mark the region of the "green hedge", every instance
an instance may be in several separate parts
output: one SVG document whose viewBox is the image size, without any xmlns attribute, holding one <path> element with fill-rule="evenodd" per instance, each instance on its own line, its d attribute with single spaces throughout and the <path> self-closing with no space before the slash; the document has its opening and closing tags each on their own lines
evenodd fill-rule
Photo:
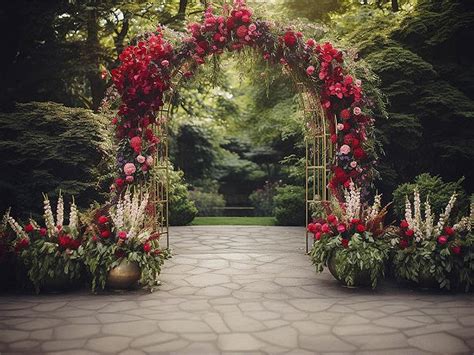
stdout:
<svg viewBox="0 0 474 355">
<path fill-rule="evenodd" d="M 303 226 L 305 223 L 305 189 L 300 186 L 287 185 L 282 187 L 277 188 L 277 193 L 274 198 L 274 215 L 277 225 L 298 226 Z"/>
</svg>

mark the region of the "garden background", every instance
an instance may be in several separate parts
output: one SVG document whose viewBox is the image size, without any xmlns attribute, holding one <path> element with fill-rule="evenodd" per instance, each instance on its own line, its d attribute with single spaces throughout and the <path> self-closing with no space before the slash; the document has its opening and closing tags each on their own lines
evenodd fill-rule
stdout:
<svg viewBox="0 0 474 355">
<path fill-rule="evenodd" d="M 185 31 L 185 24 L 201 15 L 207 4 L 199 1 L 92 1 L 20 1 L 3 3 L 0 15 L 4 43 L 0 69 L 0 156 L 3 166 L 0 182 L 0 213 L 11 206 L 15 215 L 27 218 L 30 213 L 39 213 L 41 193 L 76 195 L 79 207 L 87 207 L 93 200 L 104 201 L 113 177 L 114 158 L 113 135 L 109 127 L 112 117 L 99 109 L 111 84 L 108 72 L 118 64 L 118 53 L 141 32 L 155 30 L 158 22 L 178 31 Z M 376 125 L 383 152 L 377 167 L 380 173 L 376 186 L 388 201 L 395 197 L 395 213 L 401 212 L 407 184 L 417 179 L 423 194 L 431 190 L 431 200 L 437 213 L 446 203 L 454 189 L 460 192 L 461 208 L 467 207 L 468 196 L 474 192 L 474 49 L 474 3 L 468 0 L 437 1 L 421 0 L 362 1 L 340 0 L 277 0 L 248 2 L 264 17 L 293 24 L 318 40 L 328 39 L 358 55 L 361 60 L 365 60 L 380 79 L 380 88 L 385 95 L 385 109 L 377 113 Z M 304 138 L 296 94 L 283 75 L 274 69 L 269 75 L 260 61 L 226 55 L 223 60 L 200 71 L 198 77 L 183 88 L 178 99 L 170 128 L 170 159 L 177 172 L 172 174 L 171 195 L 171 224 L 189 224 L 195 216 L 232 215 L 274 216 L 279 225 L 304 225 Z"/>
</svg>

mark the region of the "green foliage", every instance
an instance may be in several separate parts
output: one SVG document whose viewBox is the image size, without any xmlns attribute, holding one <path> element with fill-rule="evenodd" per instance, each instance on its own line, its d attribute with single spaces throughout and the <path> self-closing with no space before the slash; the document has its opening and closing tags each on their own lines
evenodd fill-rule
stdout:
<svg viewBox="0 0 474 355">
<path fill-rule="evenodd" d="M 218 216 L 222 214 L 222 210 L 221 208 L 225 207 L 226 203 L 223 195 L 218 193 L 216 190 L 212 191 L 206 191 L 200 188 L 196 188 L 193 190 L 189 191 L 190 198 L 194 203 L 198 211 L 198 216 Z"/>
<path fill-rule="evenodd" d="M 53 103 L 30 103 L 26 104 L 18 104 L 13 112 L 0 112 L 0 158 L 3 162 L 4 172 L 0 180 L 0 211 L 12 206 L 12 214 L 25 219 L 30 213 L 41 214 L 41 206 L 34 203 L 42 198 L 41 193 L 47 193 L 54 197 L 60 190 L 69 195 L 75 195 L 78 206 L 87 207 L 92 201 L 105 199 L 101 191 L 106 191 L 111 177 L 112 153 L 110 137 L 106 127 L 109 121 L 105 117 L 93 114 L 89 110 L 69 108 Z"/>
<path fill-rule="evenodd" d="M 190 198 L 187 186 L 183 179 L 183 173 L 180 171 L 170 171 L 169 176 L 170 181 L 169 198 L 169 223 L 172 225 L 187 225 L 191 223 L 198 213 L 196 206 Z"/>
<path fill-rule="evenodd" d="M 277 192 L 274 198 L 274 209 L 273 213 L 276 220 L 276 224 L 278 225 L 301 226 L 305 224 L 305 189 L 300 186 L 287 185 L 282 187 L 277 188 Z"/>
<path fill-rule="evenodd" d="M 267 181 L 263 187 L 263 188 L 257 190 L 252 193 L 249 197 L 252 204 L 255 208 L 255 214 L 258 216 L 271 216 L 273 212 L 274 208 L 274 198 L 276 194 L 279 183 L 272 183 Z"/>
<path fill-rule="evenodd" d="M 453 212 L 453 216 L 460 215 L 464 215 L 468 206 L 468 198 L 463 190 L 462 185 L 464 179 L 462 178 L 454 182 L 444 182 L 442 178 L 438 176 L 431 176 L 427 172 L 416 177 L 412 183 L 407 183 L 399 185 L 393 193 L 393 209 L 399 218 L 403 218 L 405 207 L 405 200 L 406 196 L 412 196 L 415 188 L 419 189 L 421 201 L 424 202 L 428 196 L 432 207 L 432 211 L 438 215 L 443 211 L 453 193 L 457 191 L 457 202 L 456 206 L 457 210 Z"/>
</svg>

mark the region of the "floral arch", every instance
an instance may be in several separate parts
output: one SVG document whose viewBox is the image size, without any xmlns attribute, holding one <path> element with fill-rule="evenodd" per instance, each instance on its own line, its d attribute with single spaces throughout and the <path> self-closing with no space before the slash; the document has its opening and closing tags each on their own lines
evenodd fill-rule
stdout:
<svg viewBox="0 0 474 355">
<path fill-rule="evenodd" d="M 212 8 L 207 9 L 201 23 L 188 24 L 188 35 L 175 44 L 165 38 L 164 30 L 159 29 L 153 33 L 146 34 L 133 45 L 126 48 L 120 55 L 120 65 L 112 71 L 113 82 L 120 99 L 119 111 L 113 121 L 118 143 L 117 166 L 117 177 L 112 188 L 119 192 L 130 185 L 154 182 L 156 229 L 167 234 L 167 157 L 166 124 L 173 94 L 179 85 L 180 80 L 191 78 L 199 66 L 205 64 L 208 56 L 216 56 L 226 51 L 239 51 L 245 48 L 252 48 L 271 64 L 282 67 L 290 76 L 300 95 L 307 120 L 307 152 L 306 156 L 307 206 L 315 199 L 328 200 L 330 195 L 339 199 L 352 180 L 359 186 L 367 186 L 373 178 L 373 155 L 370 142 L 373 131 L 373 121 L 369 113 L 370 100 L 363 94 L 361 81 L 354 77 L 347 66 L 345 53 L 329 43 L 320 44 L 311 38 L 304 38 L 302 33 L 293 29 L 280 27 L 271 22 L 255 18 L 252 9 L 246 5 L 245 0 L 234 0 L 233 5 L 224 5 L 220 14 L 215 14 Z M 160 170 L 164 171 L 163 179 L 150 178 Z"/>
</svg>

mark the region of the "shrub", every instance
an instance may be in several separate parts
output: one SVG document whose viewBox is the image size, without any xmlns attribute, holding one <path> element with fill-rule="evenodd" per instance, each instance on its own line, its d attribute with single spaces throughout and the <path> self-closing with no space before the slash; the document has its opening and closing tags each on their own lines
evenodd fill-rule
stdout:
<svg viewBox="0 0 474 355">
<path fill-rule="evenodd" d="M 277 192 L 277 188 L 279 187 L 279 182 L 272 183 L 267 181 L 263 187 L 263 188 L 254 191 L 249 197 L 251 203 L 255 208 L 255 214 L 258 216 L 271 216 L 273 212 L 274 208 L 274 198 Z"/>
<path fill-rule="evenodd" d="M 218 209 L 224 207 L 226 203 L 223 195 L 218 193 L 217 191 L 213 191 L 207 192 L 200 188 L 196 188 L 189 192 L 191 201 L 192 200 L 197 208 L 199 216 L 217 216 L 222 215 L 222 209 Z"/>
<path fill-rule="evenodd" d="M 0 212 L 12 206 L 12 213 L 21 219 L 29 217 L 32 211 L 34 216 L 41 214 L 41 205 L 35 203 L 42 198 L 41 192 L 48 193 L 55 199 L 60 189 L 66 194 L 75 196 L 79 207 L 87 207 L 93 200 L 103 200 L 107 195 L 101 191 L 107 191 L 113 165 L 111 142 L 108 130 L 108 118 L 94 114 L 89 110 L 77 108 L 69 108 L 59 104 L 47 102 L 42 103 L 32 102 L 33 103 L 17 104 L 14 112 L 0 112 L 0 159 L 2 163 L 2 174 L 0 178 Z"/>
<path fill-rule="evenodd" d="M 398 217 L 402 219 L 405 209 L 405 202 L 406 196 L 412 196 L 416 186 L 420 194 L 420 198 L 424 202 L 427 196 L 429 196 L 432 211 L 438 214 L 442 212 L 444 208 L 450 199 L 451 195 L 455 192 L 457 192 L 457 210 L 453 214 L 454 216 L 465 213 L 467 210 L 469 201 L 462 187 L 463 178 L 462 178 L 455 182 L 445 182 L 438 176 L 431 176 L 427 172 L 416 177 L 412 183 L 407 183 L 399 185 L 393 193 L 393 204 L 394 210 Z"/>
<path fill-rule="evenodd" d="M 300 186 L 286 185 L 288 186 L 279 187 L 274 198 L 274 203 L 275 207 L 273 212 L 276 220 L 276 225 L 303 226 L 305 223 L 305 189 Z"/>
<path fill-rule="evenodd" d="M 190 224 L 197 215 L 198 211 L 193 201 L 191 201 L 188 190 L 187 185 L 184 181 L 182 171 L 177 171 L 171 170 L 169 176 L 170 180 L 169 199 L 169 224 L 177 226 Z"/>
</svg>

